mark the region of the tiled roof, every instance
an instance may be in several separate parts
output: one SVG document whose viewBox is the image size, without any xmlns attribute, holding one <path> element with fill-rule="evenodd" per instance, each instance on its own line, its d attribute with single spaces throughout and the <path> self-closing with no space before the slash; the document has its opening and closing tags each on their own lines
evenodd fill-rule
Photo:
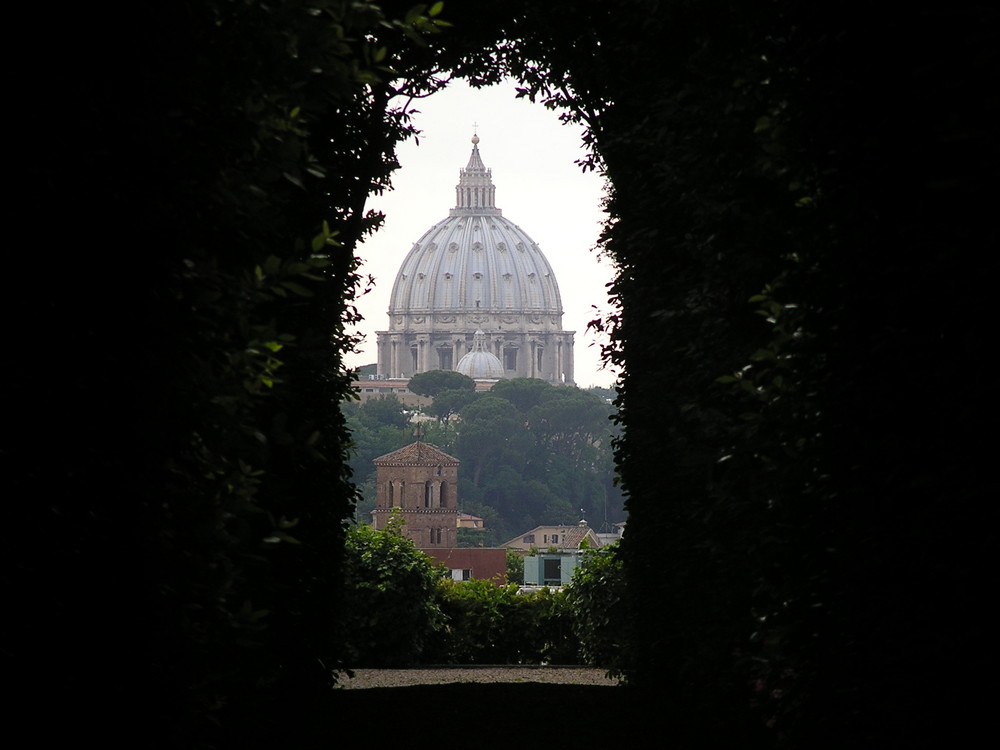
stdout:
<svg viewBox="0 0 1000 750">
<path fill-rule="evenodd" d="M 551 525 L 549 526 L 539 526 L 516 537 L 506 542 L 501 546 L 519 549 L 526 549 L 533 547 L 541 549 L 552 546 L 562 549 L 578 548 L 582 540 L 589 535 L 600 545 L 600 539 L 588 525 Z M 547 535 L 550 539 L 553 534 L 558 535 L 559 541 L 554 543 L 544 541 Z M 529 535 L 535 535 L 535 543 L 524 543 L 523 538 Z"/>
<path fill-rule="evenodd" d="M 433 445 L 417 441 L 398 450 L 374 459 L 373 463 L 377 466 L 400 465 L 416 465 L 420 466 L 444 464 L 449 465 L 459 465 L 458 459 L 445 453 Z"/>
</svg>

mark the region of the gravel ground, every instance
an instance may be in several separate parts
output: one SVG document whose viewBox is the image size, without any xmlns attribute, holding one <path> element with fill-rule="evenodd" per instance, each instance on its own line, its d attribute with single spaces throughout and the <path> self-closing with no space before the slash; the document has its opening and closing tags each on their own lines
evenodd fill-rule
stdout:
<svg viewBox="0 0 1000 750">
<path fill-rule="evenodd" d="M 619 680 L 606 678 L 605 670 L 585 667 L 479 666 L 475 667 L 452 667 L 405 669 L 355 669 L 353 679 L 343 674 L 338 688 L 344 690 L 458 683 L 536 683 L 582 685 L 615 686 Z"/>
</svg>

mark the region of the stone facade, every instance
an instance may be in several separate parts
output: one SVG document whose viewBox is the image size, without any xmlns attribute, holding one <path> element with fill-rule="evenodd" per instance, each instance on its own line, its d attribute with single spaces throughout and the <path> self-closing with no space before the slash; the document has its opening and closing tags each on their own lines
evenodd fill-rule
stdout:
<svg viewBox="0 0 1000 750">
<path fill-rule="evenodd" d="M 418 441 L 374 460 L 376 468 L 376 507 L 372 513 L 374 527 L 380 530 L 386 528 L 392 513 L 399 513 L 404 520 L 404 532 L 418 548 L 454 548 L 457 544 L 457 529 L 460 512 L 458 508 L 457 486 L 459 461 L 432 445 Z"/>
</svg>

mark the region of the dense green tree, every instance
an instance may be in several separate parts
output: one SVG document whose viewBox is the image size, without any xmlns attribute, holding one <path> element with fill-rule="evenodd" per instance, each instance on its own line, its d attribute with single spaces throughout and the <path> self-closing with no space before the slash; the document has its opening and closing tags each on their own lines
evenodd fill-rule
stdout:
<svg viewBox="0 0 1000 750">
<path fill-rule="evenodd" d="M 439 662 L 469 664 L 576 664 L 578 657 L 572 633 L 571 615 L 563 592 L 546 589 L 526 594 L 519 593 L 517 584 L 498 586 L 490 582 L 478 580 L 458 583 L 445 579 L 439 586 L 438 599 L 447 624 L 436 644 L 433 654 Z"/>
<path fill-rule="evenodd" d="M 601 399 L 574 388 L 552 386 L 542 381 L 525 380 L 534 395 L 521 403 L 528 411 L 520 413 L 509 400 L 465 390 L 443 391 L 434 401 L 450 404 L 452 397 L 470 407 L 461 418 L 448 422 L 423 422 L 422 438 L 462 460 L 460 495 L 463 508 L 487 519 L 488 544 L 499 544 L 524 530 L 523 523 L 577 523 L 581 517 L 604 518 L 620 519 L 620 493 L 615 487 L 610 447 L 613 430 L 609 420 L 610 406 Z M 374 459 L 399 448 L 415 439 L 412 426 L 400 427 L 405 418 L 402 407 L 393 398 L 385 402 L 346 402 L 342 407 L 353 437 L 353 449 L 348 461 L 357 484 L 363 489 L 359 515 L 363 517 L 374 505 Z M 481 536 L 475 544 L 487 543 Z"/>
<path fill-rule="evenodd" d="M 537 448 L 548 456 L 560 455 L 569 458 L 577 468 L 586 470 L 594 465 L 602 440 L 606 442 L 610 434 L 609 421 L 614 410 L 604 400 L 580 389 L 553 387 L 540 395 L 539 401 L 527 413 L 530 428 L 535 438 Z"/>
<path fill-rule="evenodd" d="M 368 427 L 377 427 L 386 426 L 404 430 L 408 429 L 409 423 L 409 417 L 403 405 L 396 396 L 391 395 L 369 400 L 361 404 L 357 411 L 358 419 Z"/>
<path fill-rule="evenodd" d="M 446 422 L 445 423 L 429 421 L 422 421 L 420 427 L 422 434 L 422 440 L 438 447 L 447 453 L 454 455 L 456 451 L 455 446 L 457 439 L 457 431 L 454 425 Z"/>
<path fill-rule="evenodd" d="M 437 393 L 431 406 L 426 408 L 427 413 L 438 418 L 439 421 L 444 421 L 457 414 L 466 406 L 481 396 L 473 390 L 465 389 L 448 389 Z"/>
<path fill-rule="evenodd" d="M 522 437 L 517 418 L 511 412 L 509 402 L 488 394 L 463 408 L 461 412 L 461 426 L 458 432 L 458 456 L 463 462 L 463 472 L 468 480 L 474 485 L 478 485 L 485 467 L 502 459 L 511 451 L 510 443 Z"/>
<path fill-rule="evenodd" d="M 452 370 L 433 370 L 412 375 L 408 383 L 408 387 L 413 393 L 434 398 L 443 391 L 454 390 L 460 390 L 475 391 L 475 381 L 463 374 Z"/>
<path fill-rule="evenodd" d="M 555 387 L 541 379 L 529 378 L 514 378 L 512 379 L 502 380 L 495 384 L 490 391 L 491 395 L 506 399 L 521 412 L 527 413 L 533 406 L 537 405 L 543 394 L 551 392 Z"/>
<path fill-rule="evenodd" d="M 341 403 L 341 409 L 346 418 L 346 426 L 351 436 L 351 442 L 346 462 L 359 493 L 354 514 L 355 519 L 369 520 L 369 512 L 375 508 L 376 478 L 377 473 L 373 463 L 374 459 L 400 449 L 414 440 L 414 431 L 402 405 L 395 396 L 385 398 L 373 399 L 363 403 L 351 400 Z"/>
<path fill-rule="evenodd" d="M 555 497 L 546 492 L 549 496 L 545 499 L 538 516 L 539 523 L 545 525 L 560 525 L 564 524 L 573 525 L 580 521 L 581 510 L 573 506 L 571 502 L 563 497 Z M 537 508 L 539 503 L 535 502 Z"/>
<path fill-rule="evenodd" d="M 355 526 L 347 535 L 345 551 L 345 598 L 339 625 L 348 667 L 399 667 L 417 663 L 425 649 L 431 645 L 442 623 L 442 615 L 435 594 L 442 573 L 428 556 L 416 549 L 411 541 L 401 533 L 402 517 L 393 518 L 385 530 L 377 531 L 370 525 Z"/>
<path fill-rule="evenodd" d="M 595 386 L 590 386 L 586 391 L 603 399 L 609 404 L 613 403 L 617 396 L 617 391 L 613 388 L 603 388 Z"/>
<path fill-rule="evenodd" d="M 635 643 L 630 630 L 631 619 L 627 608 L 625 571 L 618 543 L 587 553 L 574 573 L 571 584 L 567 590 L 567 603 L 572 613 L 573 633 L 578 641 L 581 658 L 585 663 L 607 669 L 609 675 L 621 677 L 634 671 L 635 660 L 641 657 L 641 648 Z"/>
<path fill-rule="evenodd" d="M 477 548 L 491 546 L 487 544 L 486 530 L 483 528 L 461 528 L 457 528 L 456 546 L 460 548 Z"/>
<path fill-rule="evenodd" d="M 507 581 L 514 584 L 523 585 L 524 581 L 524 557 L 519 553 L 511 549 L 506 549 L 506 569 Z"/>
</svg>

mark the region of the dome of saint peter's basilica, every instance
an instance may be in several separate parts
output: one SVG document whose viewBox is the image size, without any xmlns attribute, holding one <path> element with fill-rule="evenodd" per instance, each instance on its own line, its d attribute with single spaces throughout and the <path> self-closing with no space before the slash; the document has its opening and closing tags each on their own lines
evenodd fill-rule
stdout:
<svg viewBox="0 0 1000 750">
<path fill-rule="evenodd" d="M 476 379 L 531 377 L 554 383 L 573 384 L 573 332 L 563 330 L 561 297 L 553 269 L 535 242 L 497 208 L 491 170 L 484 166 L 478 148 L 479 138 L 473 135 L 471 156 L 466 167 L 460 170 L 456 204 L 447 217 L 431 226 L 417 241 L 402 262 L 392 290 L 389 307 L 389 330 L 377 332 L 378 368 L 379 378 L 408 378 L 417 373 L 439 369 L 464 371 Z"/>
</svg>

